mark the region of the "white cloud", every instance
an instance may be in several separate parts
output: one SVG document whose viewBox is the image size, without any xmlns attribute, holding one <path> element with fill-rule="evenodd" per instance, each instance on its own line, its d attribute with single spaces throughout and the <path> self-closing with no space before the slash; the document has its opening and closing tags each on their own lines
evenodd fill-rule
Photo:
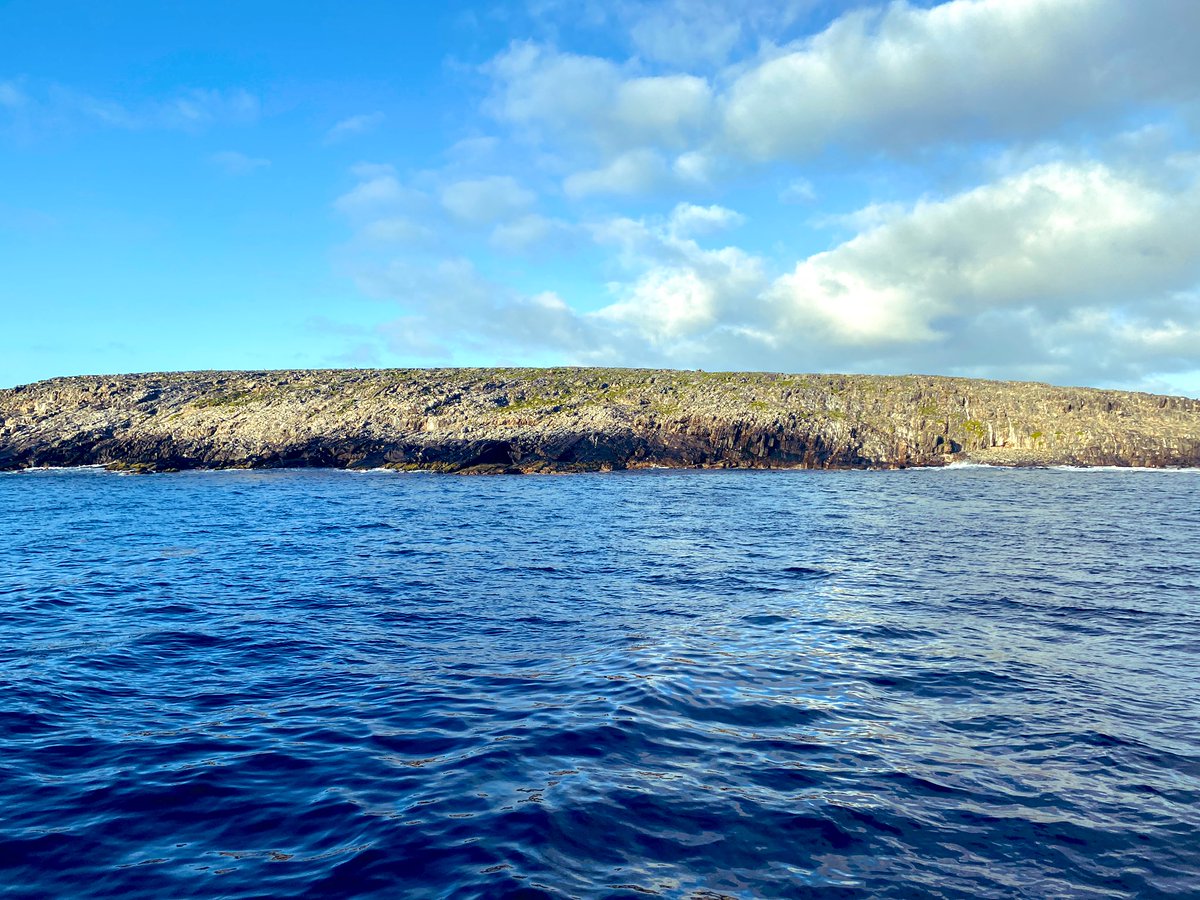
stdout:
<svg viewBox="0 0 1200 900">
<path fill-rule="evenodd" d="M 371 164 L 360 164 L 351 171 L 361 180 L 352 189 L 336 199 L 334 205 L 339 212 L 360 219 L 377 216 L 398 208 L 417 204 L 424 198 L 420 193 L 403 185 L 391 167 Z"/>
<path fill-rule="evenodd" d="M 374 297 L 396 299 L 405 306 L 405 317 L 382 327 L 391 352 L 448 360 L 453 358 L 455 348 L 486 348 L 493 356 L 509 352 L 544 355 L 547 360 L 558 360 L 585 354 L 598 345 L 590 325 L 552 291 L 525 297 L 488 280 L 467 259 L 453 258 L 430 264 L 395 263 L 381 270 L 359 273 L 360 288 Z"/>
<path fill-rule="evenodd" d="M 855 146 L 873 151 L 915 148 L 942 141 L 1026 137 L 1042 134 L 1068 122 L 1121 115 L 1134 103 L 1194 101 L 1200 86 L 1200 55 L 1183 35 L 1200 32 L 1200 5 L 1190 0 L 1153 0 L 1135 5 L 1124 0 L 955 0 L 925 9 L 900 0 L 878 9 L 847 14 L 820 33 L 774 53 L 736 78 L 722 101 L 726 137 L 734 150 L 758 159 L 809 156 L 829 146 Z"/>
<path fill-rule="evenodd" d="M 557 25 L 605 29 L 613 40 L 626 42 L 638 58 L 688 69 L 721 64 L 740 50 L 764 40 L 778 40 L 781 33 L 828 0 L 581 0 L 537 0 L 527 5 L 541 25 L 555 31 Z M 850 6 L 868 0 L 838 0 L 841 6 Z"/>
<path fill-rule="evenodd" d="M 651 58 L 683 66 L 724 61 L 742 38 L 744 15 L 730 14 L 717 3 L 683 2 L 676 0 L 646 11 L 631 27 L 630 36 L 637 49 Z"/>
<path fill-rule="evenodd" d="M 236 151 L 224 151 L 212 155 L 209 160 L 227 174 L 235 176 L 249 175 L 261 169 L 269 167 L 271 163 L 270 159 L 252 157 Z"/>
<path fill-rule="evenodd" d="M 954 323 L 990 310 L 1033 307 L 1050 317 L 1077 308 L 1103 308 L 1188 287 L 1200 274 L 1200 248 L 1190 236 L 1200 229 L 1200 193 L 1191 185 L 1180 195 L 1096 164 L 1074 167 L 1055 163 L 937 202 L 924 202 L 828 252 L 809 257 L 778 282 L 776 296 L 792 329 L 817 329 L 843 343 L 897 343 L 932 340 L 952 332 Z"/>
<path fill-rule="evenodd" d="M 464 164 L 475 164 L 490 161 L 500 144 L 500 140 L 492 135 L 460 139 L 446 150 L 446 156 L 454 162 Z"/>
<path fill-rule="evenodd" d="M 465 180 L 452 183 L 443 189 L 441 195 L 442 204 L 454 217 L 467 224 L 482 226 L 511 218 L 532 206 L 536 199 L 535 194 L 522 186 L 511 176 L 492 176 L 486 178 Z"/>
<path fill-rule="evenodd" d="M 378 127 L 385 119 L 384 113 L 379 112 L 354 115 L 341 120 L 331 127 L 325 135 L 325 144 L 337 143 L 351 137 L 369 133 Z"/>
<path fill-rule="evenodd" d="M 711 92 L 706 80 L 690 75 L 667 76 L 632 78 L 624 81 L 617 86 L 611 113 L 612 121 L 611 127 L 619 132 L 623 140 L 640 141 L 663 145 L 681 145 L 691 133 L 706 123 L 711 103 Z"/>
<path fill-rule="evenodd" d="M 648 353 L 657 361 L 687 366 L 696 356 L 724 343 L 731 335 L 762 333 L 761 315 L 765 308 L 761 298 L 770 285 L 763 260 L 738 248 L 730 246 L 712 249 L 701 247 L 693 237 L 739 223 L 743 217 L 732 210 L 679 203 L 666 218 L 652 220 L 616 218 L 593 225 L 593 239 L 600 245 L 617 247 L 619 261 L 631 274 L 630 280 L 609 286 L 617 299 L 588 317 L 611 333 L 610 344 L 623 362 L 636 360 Z"/>
<path fill-rule="evenodd" d="M 688 151 L 677 156 L 672 164 L 672 170 L 674 174 L 680 181 L 697 185 L 707 185 L 712 179 L 719 166 L 718 162 L 710 154 L 700 151 Z"/>
<path fill-rule="evenodd" d="M 1191 238 L 1200 228 L 1200 188 L 1195 180 L 1162 181 L 1095 163 L 1058 164 L 1037 167 L 955 195 L 864 213 L 865 230 L 831 250 L 806 257 L 785 274 L 773 276 L 765 259 L 735 246 L 701 247 L 695 236 L 739 222 L 739 214 L 721 207 L 681 204 L 659 219 L 611 218 L 589 226 L 594 242 L 615 251 L 613 259 L 626 273 L 609 286 L 613 301 L 592 313 L 580 312 L 561 300 L 525 297 L 486 281 L 464 260 L 402 265 L 363 276 L 377 294 L 397 298 L 409 311 L 404 328 L 430 345 L 510 349 L 567 362 L 795 370 L 919 371 L 1065 382 L 1154 386 L 1170 382 L 1171 373 L 1200 370 L 1200 246 Z"/>
<path fill-rule="evenodd" d="M 406 216 L 386 216 L 368 221 L 361 229 L 361 234 L 369 240 L 384 243 L 410 244 L 432 239 L 434 235 L 433 230 L 407 217 Z"/>
<path fill-rule="evenodd" d="M 703 250 L 689 242 L 681 242 L 671 249 L 678 259 L 653 265 L 630 284 L 619 288 L 620 298 L 594 315 L 623 335 L 626 343 L 644 341 L 669 358 L 680 359 L 713 345 L 721 332 L 761 332 L 759 297 L 767 284 L 761 260 L 736 248 L 729 247 L 716 250 Z"/>
<path fill-rule="evenodd" d="M 438 182 L 446 173 L 420 173 L 415 180 L 425 188 L 418 189 L 405 182 L 391 165 L 360 163 L 350 169 L 357 182 L 333 202 L 334 209 L 350 221 L 359 240 L 355 252 L 376 252 L 384 244 L 436 247 L 451 243 L 462 244 L 462 225 L 482 229 L 493 225 L 489 240 L 493 247 L 511 252 L 523 252 L 540 243 L 544 246 L 559 240 L 571 230 L 564 222 L 530 212 L 537 196 L 508 175 L 453 181 L 438 188 Z"/>
<path fill-rule="evenodd" d="M 797 370 L 916 371 L 1148 386 L 1200 368 L 1200 165 L 1192 149 L 1200 108 L 1200 57 L 1190 45 L 1200 26 L 1200 4 L 1187 0 L 981 0 L 850 2 L 823 31 L 789 43 L 781 28 L 815 9 L 818 1 L 751 5 L 743 19 L 727 0 L 622 1 L 587 5 L 587 21 L 634 23 L 637 55 L 623 61 L 563 52 L 548 44 L 514 43 L 484 69 L 493 79 L 486 107 L 500 136 L 470 139 L 447 152 L 445 168 L 416 175 L 437 218 L 416 217 L 394 172 L 371 170 L 338 203 L 360 230 L 411 242 L 416 221 L 432 235 L 427 247 L 485 240 L 495 251 L 548 253 L 591 238 L 598 252 L 579 255 L 589 275 L 608 282 L 609 303 L 584 313 L 568 294 L 518 294 L 488 280 L 467 261 L 408 257 L 390 267 L 367 257 L 358 268 L 364 283 L 405 307 L 395 333 L 416 346 L 584 362 Z M 538 198 L 511 177 L 478 178 L 478 171 L 514 171 L 514 153 L 543 178 L 562 178 L 562 198 Z M 584 209 L 620 208 L 633 197 L 638 213 L 570 223 L 556 200 Z M 744 217 L 723 203 L 752 214 L 756 227 L 738 234 L 759 245 L 725 246 Z M 823 249 L 783 254 L 793 238 Z M 801 173 L 821 176 L 821 196 Z"/>
<path fill-rule="evenodd" d="M 602 310 L 601 317 L 636 326 L 652 343 L 659 344 L 711 328 L 716 322 L 718 310 L 718 298 L 714 286 L 704 279 L 695 270 L 661 268 L 650 271 L 637 280 L 629 290 L 626 298 Z"/>
<path fill-rule="evenodd" d="M 670 172 L 660 153 L 650 149 L 641 149 L 627 152 L 617 157 L 601 168 L 574 173 L 566 178 L 563 185 L 564 192 L 571 198 L 580 198 L 595 194 L 636 194 L 649 192 L 669 178 Z"/>
<path fill-rule="evenodd" d="M 561 220 L 530 213 L 509 221 L 498 224 L 493 230 L 489 240 L 492 246 L 509 253 L 524 253 L 537 250 L 557 249 L 569 243 L 575 229 L 567 223 Z"/>
<path fill-rule="evenodd" d="M 377 245 L 405 245 L 437 242 L 437 230 L 429 223 L 435 207 L 431 198 L 425 193 L 403 184 L 392 166 L 361 162 L 350 169 L 359 182 L 334 201 L 333 207 L 351 222 L 360 241 L 360 247 Z"/>
<path fill-rule="evenodd" d="M 782 203 L 799 205 L 812 203 L 816 201 L 817 197 L 816 191 L 811 182 L 803 178 L 794 178 L 784 189 L 779 196 Z"/>
<path fill-rule="evenodd" d="M 544 123 L 557 130 L 567 129 L 593 120 L 609 107 L 621 79 L 619 67 L 611 61 L 595 57 L 560 53 L 526 42 L 515 44 L 494 59 L 485 69 L 495 80 L 496 91 L 488 106 L 498 118 L 519 124 L 531 125 Z"/>
<path fill-rule="evenodd" d="M 814 4 L 750 4 L 740 17 L 732 4 L 710 0 L 675 0 L 612 15 L 633 29 L 635 45 L 650 58 L 686 65 L 684 59 L 722 61 L 738 43 L 733 34 L 758 35 L 758 56 L 705 73 L 647 73 L 644 58 L 621 61 L 564 52 L 531 42 L 515 43 L 484 68 L 494 81 L 488 111 L 524 136 L 552 142 L 578 157 L 572 168 L 595 173 L 632 154 L 668 153 L 677 180 L 705 185 L 732 160 L 808 159 L 830 150 L 862 156 L 907 155 L 948 144 L 1006 140 L 1037 141 L 1078 128 L 1108 128 L 1154 109 L 1190 109 L 1200 117 L 1200 58 L 1188 37 L 1200 32 L 1200 3 L 1184 0 L 955 0 L 931 5 L 903 0 L 860 8 L 857 2 L 820 32 L 781 46 L 770 42 Z M 805 202 L 802 193 L 792 192 L 787 202 Z M 698 34 L 714 37 L 710 47 Z"/>
<path fill-rule="evenodd" d="M 576 143 L 591 143 L 614 153 L 638 145 L 683 147 L 710 120 L 711 90 L 705 79 L 690 75 L 645 76 L 606 59 L 563 53 L 529 43 L 518 43 L 492 61 L 486 70 L 495 80 L 495 92 L 488 106 L 493 114 L 504 121 Z"/>
<path fill-rule="evenodd" d="M 687 203 L 680 203 L 670 213 L 668 228 L 670 233 L 677 237 L 690 237 L 706 235 L 742 224 L 745 220 L 744 216 L 733 210 L 717 205 L 703 206 Z"/>
</svg>

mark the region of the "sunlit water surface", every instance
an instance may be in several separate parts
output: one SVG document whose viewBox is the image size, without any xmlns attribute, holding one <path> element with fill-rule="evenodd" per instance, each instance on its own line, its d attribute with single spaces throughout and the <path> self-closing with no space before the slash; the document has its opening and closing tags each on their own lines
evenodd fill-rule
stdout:
<svg viewBox="0 0 1200 900">
<path fill-rule="evenodd" d="M 13 897 L 570 896 L 1120 897 L 1198 896 L 1200 877 L 1200 473 L 971 469 L 895 472 L 679 472 L 487 479 L 325 471 L 189 473 L 136 478 L 85 470 L 0 475 L 0 894 Z"/>
</svg>

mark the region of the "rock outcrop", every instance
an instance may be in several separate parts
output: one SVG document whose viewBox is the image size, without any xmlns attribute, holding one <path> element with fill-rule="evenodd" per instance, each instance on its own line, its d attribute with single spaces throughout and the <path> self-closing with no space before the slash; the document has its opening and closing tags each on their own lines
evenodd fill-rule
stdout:
<svg viewBox="0 0 1200 900">
<path fill-rule="evenodd" d="M 901 468 L 966 460 L 1005 465 L 1071 464 L 1167 467 L 1200 465 L 1200 400 L 1116 391 L 926 376 L 852 376 L 581 368 L 545 369 L 447 369 L 208 372 L 60 378 L 0 391 L 0 469 L 98 464 L 137 472 L 203 468 L 308 466 L 419 469 L 461 473 L 590 471 L 654 466 L 701 467 Z"/>
</svg>

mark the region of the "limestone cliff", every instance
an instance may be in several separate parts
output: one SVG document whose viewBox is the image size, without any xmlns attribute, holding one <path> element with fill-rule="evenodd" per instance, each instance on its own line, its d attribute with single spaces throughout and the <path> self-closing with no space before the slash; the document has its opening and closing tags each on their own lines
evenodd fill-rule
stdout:
<svg viewBox="0 0 1200 900">
<path fill-rule="evenodd" d="M 1136 393 L 925 376 L 851 376 L 581 368 L 546 369 L 449 369 L 208 372 L 62 378 L 0 391 L 0 469 L 97 464 L 143 472 L 190 468 L 307 466 L 416 468 L 455 472 L 580 471 L 655 466 L 858 468 L 891 468 L 969 460 L 1007 465 L 1054 464 L 1168 466 L 1200 466 L 1200 400 Z"/>
</svg>

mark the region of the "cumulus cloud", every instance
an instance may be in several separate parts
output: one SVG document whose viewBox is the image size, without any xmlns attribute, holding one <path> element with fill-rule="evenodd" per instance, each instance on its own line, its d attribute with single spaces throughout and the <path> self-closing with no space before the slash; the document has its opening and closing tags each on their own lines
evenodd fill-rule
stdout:
<svg viewBox="0 0 1200 900">
<path fill-rule="evenodd" d="M 899 0 L 848 10 L 820 32 L 780 46 L 764 40 L 756 57 L 704 73 L 647 74 L 638 57 L 625 62 L 565 52 L 531 42 L 515 43 L 485 67 L 494 85 L 488 108 L 495 117 L 538 138 L 595 152 L 582 182 L 618 160 L 654 152 L 675 157 L 674 169 L 681 180 L 706 184 L 721 158 L 762 162 L 808 159 L 830 150 L 868 155 L 913 153 L 948 143 L 1039 139 L 1074 128 L 1102 127 L 1141 113 L 1148 107 L 1200 110 L 1200 58 L 1188 36 L 1200 32 L 1200 5 L 1190 0 L 1150 0 L 1136 5 L 1123 0 L 952 0 L 934 5 Z M 689 44 L 705 59 L 724 59 L 742 27 L 771 22 L 776 32 L 810 5 L 744 15 L 741 26 L 724 2 L 678 1 L 643 9 L 629 21 L 636 45 L 655 58 L 681 64 Z M 692 33 L 697 28 L 719 37 L 713 51 Z"/>
<path fill-rule="evenodd" d="M 492 176 L 484 178 L 458 181 L 447 186 L 441 192 L 442 205 L 457 219 L 471 225 L 482 226 L 513 217 L 531 207 L 536 199 L 535 193 L 521 186 L 512 176 Z"/>
<path fill-rule="evenodd" d="M 830 251 L 806 258 L 772 284 L 764 298 L 772 308 L 776 350 L 826 366 L 836 359 L 862 370 L 953 372 L 966 375 L 1115 384 L 1143 384 L 1156 373 L 1195 369 L 1200 355 L 1200 306 L 1195 289 L 1200 276 L 1200 249 L 1186 237 L 1200 227 L 1200 192 L 1195 181 L 1169 184 L 1091 163 L 1044 165 L 957 195 L 863 217 L 875 225 Z"/>
<path fill-rule="evenodd" d="M 408 217 L 400 215 L 386 215 L 366 222 L 360 229 L 360 234 L 369 241 L 387 243 L 411 244 L 432 239 L 436 235 L 432 229 Z"/>
<path fill-rule="evenodd" d="M 629 49 L 640 58 L 685 69 L 722 64 L 735 54 L 765 39 L 777 40 L 780 35 L 827 0 L 538 0 L 530 6 L 540 24 L 580 26 L 609 30 L 615 39 L 627 42 Z M 840 0 L 842 7 L 868 0 Z"/>
<path fill-rule="evenodd" d="M 573 173 L 564 180 L 563 190 L 570 198 L 580 198 L 595 194 L 631 195 L 649 192 L 666 180 L 670 172 L 662 155 L 652 149 L 639 149 L 622 154 L 600 168 Z"/>
<path fill-rule="evenodd" d="M 518 42 L 496 57 L 484 70 L 494 79 L 495 91 L 488 105 L 493 115 L 503 120 L 523 124 L 548 123 L 555 129 L 568 128 L 576 124 L 589 122 L 609 103 L 620 81 L 620 67 L 608 59 L 558 52 L 531 42 Z"/>
<path fill-rule="evenodd" d="M 717 205 L 701 206 L 688 203 L 680 203 L 671 211 L 668 228 L 671 234 L 678 237 L 699 236 L 710 234 L 742 224 L 745 220 L 744 216 L 733 210 Z"/>
<path fill-rule="evenodd" d="M 351 173 L 357 180 L 355 185 L 334 200 L 334 209 L 349 221 L 354 228 L 355 242 L 359 250 L 377 250 L 437 243 L 439 235 L 431 220 L 437 208 L 434 200 L 427 193 L 404 184 L 393 166 L 373 163 L 360 163 L 352 168 Z"/>
<path fill-rule="evenodd" d="M 589 21 L 624 21 L 635 54 L 624 61 L 579 54 L 528 41 L 514 43 L 484 68 L 492 81 L 485 107 L 501 137 L 473 138 L 448 151 L 446 168 L 424 175 L 425 199 L 454 234 L 503 253 L 544 252 L 590 240 L 608 302 L 584 311 L 566 294 L 514 292 L 488 279 L 463 258 L 371 260 L 358 269 L 364 285 L 405 309 L 390 340 L 450 354 L 468 349 L 569 362 L 795 370 L 910 371 L 1160 387 L 1179 373 L 1200 373 L 1200 174 L 1193 133 L 1200 116 L 1200 57 L 1189 44 L 1200 27 L 1200 5 L 1187 0 L 967 0 L 846 3 L 824 29 L 795 41 L 781 29 L 815 9 L 815 3 L 757 4 L 741 19 L 726 0 L 674 0 L 648 5 L 631 1 L 587 6 Z M 337 205 L 360 226 L 410 237 L 414 217 L 391 170 L 366 172 Z M 477 174 L 511 166 L 513 153 L 526 153 L 529 169 L 562 182 L 539 198 L 513 178 Z M 594 217 L 636 201 L 636 214 Z"/>
<path fill-rule="evenodd" d="M 612 126 L 635 140 L 646 140 L 657 144 L 676 145 L 683 143 L 690 132 L 705 123 L 711 100 L 711 91 L 706 81 L 696 76 L 681 74 L 677 75 L 631 78 L 620 83 L 616 89 L 613 107 L 610 114 Z"/>
<path fill-rule="evenodd" d="M 384 113 L 379 112 L 354 115 L 340 120 L 327 131 L 325 137 L 325 144 L 334 144 L 352 137 L 369 133 L 378 127 L 385 119 Z"/>
<path fill-rule="evenodd" d="M 589 229 L 594 242 L 615 249 L 630 277 L 611 286 L 613 301 L 594 313 L 579 312 L 553 291 L 523 294 L 488 279 L 466 258 L 406 259 L 358 265 L 355 276 L 362 290 L 372 296 L 396 300 L 405 314 L 384 328 L 391 352 L 449 360 L 458 353 L 484 350 L 493 359 L 512 352 L 519 358 L 558 362 L 611 363 L 684 358 L 692 344 L 700 346 L 712 335 L 747 331 L 743 317 L 736 314 L 737 307 L 761 295 L 770 284 L 759 260 L 735 248 L 706 249 L 682 232 L 728 226 L 740 219 L 732 210 L 682 205 L 669 215 L 649 221 L 619 218 L 593 222 Z M 528 228 L 532 240 L 567 229 L 564 223 L 525 216 L 505 226 L 515 232 Z M 511 234 L 498 228 L 491 240 L 503 240 Z"/>
<path fill-rule="evenodd" d="M 1200 226 L 1200 186 L 1191 178 L 1169 182 L 1095 163 L 1072 165 L 1059 163 L 1040 166 L 958 194 L 864 215 L 865 230 L 832 249 L 802 259 L 788 273 L 772 273 L 768 260 L 735 246 L 707 246 L 700 239 L 740 222 L 740 214 L 722 207 L 681 204 L 660 218 L 615 217 L 590 224 L 591 239 L 610 250 L 626 275 L 610 284 L 611 302 L 594 312 L 578 312 L 560 299 L 523 297 L 486 281 L 464 261 L 421 267 L 405 266 L 375 276 L 376 291 L 417 306 L 423 335 L 432 341 L 443 321 L 449 335 L 483 348 L 493 341 L 567 361 L 795 370 L 930 371 L 996 377 L 1145 385 L 1167 373 L 1200 369 L 1200 246 L 1191 238 Z M 494 326 L 497 321 L 518 337 L 503 337 Z"/>
<path fill-rule="evenodd" d="M 599 344 L 588 323 L 552 291 L 525 296 L 486 279 L 466 258 L 449 258 L 430 265 L 396 262 L 382 269 L 359 273 L 360 287 L 371 296 L 401 301 L 407 314 L 381 328 L 390 351 L 410 356 L 451 359 L 456 349 L 485 348 L 490 354 L 516 353 L 541 355 L 559 361 L 587 353 Z"/>
<path fill-rule="evenodd" d="M 374 218 L 417 205 L 424 199 L 424 195 L 402 184 L 395 170 L 389 165 L 360 164 L 351 171 L 359 180 L 354 187 L 336 199 L 333 205 L 340 213 L 359 220 Z"/>
<path fill-rule="evenodd" d="M 677 363 L 698 355 L 708 358 L 714 350 L 722 349 L 730 336 L 767 340 L 766 322 L 762 317 L 763 305 L 758 299 L 768 283 L 761 260 L 735 247 L 704 250 L 686 240 L 671 248 L 674 259 L 654 264 L 632 282 L 618 287 L 619 299 L 598 311 L 594 317 L 608 325 L 621 339 L 620 344 L 631 350 L 645 342 L 661 357 Z"/>
<path fill-rule="evenodd" d="M 628 277 L 609 286 L 614 300 L 586 318 L 608 336 L 604 345 L 611 348 L 608 362 L 691 366 L 745 352 L 769 339 L 768 306 L 762 301 L 771 284 L 764 260 L 735 246 L 706 247 L 699 237 L 742 222 L 740 214 L 724 208 L 681 204 L 664 217 L 636 219 L 618 217 L 593 224 L 592 237 L 599 245 L 613 248 Z"/>
<path fill-rule="evenodd" d="M 612 151 L 639 145 L 683 147 L 708 122 L 711 108 L 711 88 L 705 79 L 687 74 L 644 76 L 606 59 L 560 52 L 528 42 L 517 43 L 491 62 L 486 70 L 495 81 L 495 92 L 488 107 L 497 118 L 532 130 L 535 134 L 547 134 L 574 141 L 585 140 Z"/>
<path fill-rule="evenodd" d="M 782 203 L 799 205 L 816 202 L 817 196 L 815 188 L 811 182 L 804 178 L 794 178 L 782 191 L 779 198 Z"/>
<path fill-rule="evenodd" d="M 706 185 L 712 180 L 714 175 L 720 168 L 719 162 L 711 155 L 702 151 L 688 151 L 677 156 L 672 164 L 672 171 L 678 180 L 684 183 L 694 185 Z"/>
<path fill-rule="evenodd" d="M 271 163 L 270 159 L 252 157 L 236 151 L 225 151 L 211 155 L 210 161 L 229 175 L 238 176 L 250 175 L 259 170 L 269 167 Z"/>
<path fill-rule="evenodd" d="M 572 225 L 560 219 L 552 218 L 534 213 L 529 213 L 507 222 L 499 223 L 493 230 L 489 240 L 493 247 L 509 253 L 527 253 L 532 251 L 559 250 L 569 245 L 576 230 Z"/>
<path fill-rule="evenodd" d="M 830 251 L 807 258 L 778 282 L 775 296 L 792 330 L 815 329 L 845 344 L 926 342 L 951 333 L 956 322 L 993 310 L 1033 306 L 1050 319 L 1080 308 L 1101 308 L 1188 287 L 1200 276 L 1200 250 L 1190 236 L 1200 227 L 1200 194 L 1194 184 L 1178 195 L 1134 176 L 1123 176 L 1099 164 L 1073 166 L 1052 163 L 939 202 L 923 202 Z"/>
<path fill-rule="evenodd" d="M 567 248 L 577 229 L 560 218 L 542 215 L 534 210 L 537 195 L 510 176 L 491 176 L 447 181 L 449 170 L 420 172 L 411 180 L 402 178 L 393 166 L 362 162 L 350 169 L 356 183 L 333 201 L 333 208 L 354 226 L 354 250 L 372 253 L 391 243 L 393 251 L 407 250 L 424 254 L 454 245 L 461 254 L 465 234 L 475 240 L 485 237 L 492 248 L 514 254 Z"/>
<path fill-rule="evenodd" d="M 757 159 L 810 156 L 833 144 L 879 150 L 906 150 L 946 140 L 982 140 L 1039 135 L 1063 124 L 1126 113 L 1130 104 L 1193 101 L 1200 83 L 1200 57 L 1184 36 L 1200 30 L 1200 5 L 1188 0 L 1153 0 L 1133 5 L 1123 0 L 955 0 L 926 9 L 900 0 L 884 7 L 847 14 L 816 35 L 775 52 L 737 77 L 721 100 L 725 137 L 734 150 Z"/>
<path fill-rule="evenodd" d="M 726 4 L 688 0 L 675 0 L 644 12 L 630 27 L 630 36 L 637 49 L 648 57 L 681 66 L 722 62 L 727 59 L 744 34 L 744 19 L 728 9 Z M 743 10 L 744 16 L 750 10 Z"/>
<path fill-rule="evenodd" d="M 459 140 L 446 150 L 446 156 L 455 163 L 464 164 L 473 164 L 490 161 L 494 155 L 500 143 L 499 139 L 493 136 L 478 136 Z"/>
</svg>

